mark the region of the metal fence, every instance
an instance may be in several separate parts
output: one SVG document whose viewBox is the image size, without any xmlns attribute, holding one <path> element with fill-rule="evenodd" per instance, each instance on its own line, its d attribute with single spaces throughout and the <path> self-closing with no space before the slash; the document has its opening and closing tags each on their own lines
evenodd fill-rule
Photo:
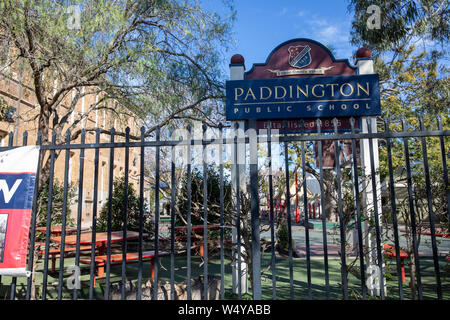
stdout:
<svg viewBox="0 0 450 320">
<path fill-rule="evenodd" d="M 203 125 L 200 138 L 196 138 L 190 126 L 172 139 L 162 139 L 159 128 L 152 139 L 144 138 L 144 129 L 139 140 L 133 140 L 127 128 L 124 142 L 115 142 L 116 132 L 110 128 L 108 142 L 100 142 L 100 130 L 95 131 L 95 143 L 85 143 L 86 131 L 82 132 L 80 143 L 72 143 L 68 134 L 66 144 L 55 145 L 56 136 L 53 132 L 51 145 L 42 145 L 40 133 L 35 144 L 41 145 L 40 168 L 35 181 L 40 181 L 44 159 L 49 159 L 45 229 L 42 249 L 37 250 L 38 191 L 34 197 L 28 259 L 28 267 L 32 276 L 24 279 L 4 276 L 0 279 L 2 299 L 124 299 L 132 295 L 139 299 L 193 299 L 195 289 L 202 293 L 200 299 L 242 299 L 247 291 L 255 299 L 447 299 L 450 295 L 448 226 L 450 194 L 447 163 L 449 130 L 443 128 L 441 118 L 426 131 L 423 118 L 413 124 L 403 121 L 390 123 L 387 119 L 370 120 L 362 119 L 362 130 L 354 128 L 355 120 L 348 132 L 339 132 L 336 118 L 332 132 L 322 132 L 320 119 L 314 133 L 302 126 L 295 132 L 270 129 L 251 132 L 255 125 L 251 122 L 233 126 L 218 126 L 213 137 L 207 137 L 207 128 Z M 127 242 L 128 192 L 124 194 L 121 232 L 123 240 L 118 248 L 113 244 L 112 211 L 115 151 L 124 150 L 124 190 L 129 186 L 130 149 L 139 149 L 138 198 L 138 228 L 134 243 Z M 108 215 L 105 247 L 104 274 L 98 274 L 94 262 L 99 252 L 95 244 L 97 235 L 99 174 L 99 149 L 109 150 L 107 211 Z M 74 260 L 67 257 L 66 233 L 69 185 L 69 166 L 70 152 L 79 150 L 78 192 L 75 197 L 78 203 L 75 225 L 76 242 L 73 247 Z M 55 164 L 59 151 L 64 161 L 61 245 L 54 248 L 50 233 L 53 211 Z M 83 230 L 81 222 L 82 214 L 85 150 L 94 150 L 92 217 L 91 230 Z M 149 215 L 144 204 L 145 180 L 150 174 L 152 178 L 154 201 L 151 209 L 154 213 L 151 235 L 143 226 Z M 209 203 L 208 174 L 210 167 L 218 176 L 219 202 L 213 213 Z M 161 176 L 170 182 L 169 223 L 162 223 Z M 191 203 L 194 166 L 200 170 L 202 203 Z M 90 264 L 83 264 L 82 237 L 90 234 L 91 248 L 87 252 Z M 59 251 L 59 268 L 52 273 L 49 266 L 52 247 Z M 185 237 L 177 237 L 177 213 L 182 215 L 186 223 Z M 153 255 L 153 278 L 149 279 L 146 255 L 150 248 Z M 201 223 L 199 236 L 193 237 L 192 219 L 194 212 Z M 203 161 L 210 145 L 218 150 L 212 163 Z M 185 211 L 180 213 L 178 207 L 181 187 L 186 192 Z M 316 217 L 311 214 L 311 202 L 319 203 L 320 216 Z M 324 157 L 332 157 L 335 164 L 331 167 L 323 168 Z M 183 149 L 186 161 L 179 165 L 177 148 Z M 218 220 L 218 231 L 208 233 L 210 222 Z M 8 147 L 1 147 L 0 151 L 15 147 L 10 133 Z M 279 166 L 274 165 L 274 149 L 279 155 Z M 183 296 L 177 291 L 181 282 L 185 282 Z M 314 194 L 311 180 L 318 186 L 319 192 Z M 134 260 L 138 266 L 131 269 L 127 262 Z M 196 256 L 194 249 L 201 246 L 203 253 Z M 331 152 L 322 148 L 325 142 L 332 147 Z M 208 280 L 216 275 L 216 288 Z M 230 184 L 232 193 L 230 198 L 225 195 Z M 82 272 L 87 279 L 76 283 Z M 23 137 L 23 145 L 27 145 L 27 133 Z M 190 281 L 199 276 L 199 284 Z M 66 273 L 73 264 L 73 273 Z M 409 281 L 404 280 L 405 268 Z M 344 142 L 351 147 L 345 151 Z"/>
</svg>

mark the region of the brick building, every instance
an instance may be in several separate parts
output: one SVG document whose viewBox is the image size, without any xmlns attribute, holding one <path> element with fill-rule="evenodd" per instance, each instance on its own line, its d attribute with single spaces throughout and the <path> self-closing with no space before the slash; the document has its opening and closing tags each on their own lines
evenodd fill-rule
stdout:
<svg viewBox="0 0 450 320">
<path fill-rule="evenodd" d="M 37 117 L 39 110 L 38 104 L 31 80 L 27 76 L 27 72 L 25 67 L 17 63 L 2 68 L 0 75 L 0 103 L 1 107 L 0 128 L 0 146 L 7 146 L 9 142 L 9 133 L 13 133 L 13 145 L 22 145 L 24 132 L 28 131 L 28 145 L 36 144 L 38 129 Z M 102 92 L 94 94 L 88 94 L 78 100 L 74 110 L 70 115 L 67 126 L 71 126 L 76 120 L 83 118 L 77 125 L 76 129 L 83 128 L 102 128 L 108 130 L 113 127 L 118 131 L 124 132 L 127 125 L 132 135 L 140 136 L 140 127 L 143 123 L 138 119 L 131 116 L 119 116 L 109 110 L 103 109 L 95 110 L 87 113 L 91 105 L 99 101 Z M 87 227 L 92 225 L 92 214 L 94 174 L 94 149 L 86 149 L 84 163 L 82 218 L 82 226 Z M 106 148 L 101 148 L 99 154 L 98 199 L 98 213 L 106 202 L 108 194 L 109 166 L 110 150 Z M 80 150 L 74 149 L 70 151 L 69 170 L 69 181 L 73 187 L 78 188 L 80 161 Z M 139 165 L 139 150 L 130 148 L 129 159 L 129 181 L 134 184 L 136 190 L 138 185 Z M 114 156 L 114 179 L 124 175 L 125 159 L 125 153 L 123 148 L 116 148 Z M 62 185 L 64 178 L 64 165 L 65 151 L 62 151 L 55 164 L 54 178 Z M 58 107 L 58 114 L 62 115 L 66 112 L 74 96 L 74 91 L 71 96 L 67 95 Z M 77 196 L 72 199 L 71 212 L 71 218 L 76 222 L 77 206 Z M 86 143 L 95 143 L 95 131 L 86 131 Z M 123 108 L 115 101 L 110 100 L 106 102 L 117 111 Z M 102 133 L 99 142 L 110 142 L 110 135 Z M 124 137 L 116 136 L 114 141 L 118 142 L 125 141 Z M 80 143 L 79 136 L 70 143 Z M 57 81 L 54 82 L 55 88 L 57 87 Z"/>
</svg>

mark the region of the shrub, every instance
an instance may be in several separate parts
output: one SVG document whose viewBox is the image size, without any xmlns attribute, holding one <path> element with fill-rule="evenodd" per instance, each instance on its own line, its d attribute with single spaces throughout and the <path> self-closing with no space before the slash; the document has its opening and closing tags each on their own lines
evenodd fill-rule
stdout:
<svg viewBox="0 0 450 320">
<path fill-rule="evenodd" d="M 116 179 L 113 183 L 113 193 L 111 199 L 111 231 L 122 231 L 123 229 L 124 202 L 125 196 L 125 181 L 124 177 Z M 136 194 L 136 192 L 132 183 L 129 183 L 127 193 L 127 217 L 126 221 L 127 225 L 127 230 L 139 231 L 140 214 L 139 203 L 140 198 Z M 101 210 L 96 226 L 97 232 L 103 232 L 107 231 L 108 222 L 109 198 L 108 199 Z M 152 231 L 152 227 L 153 223 L 149 215 L 147 215 L 143 211 L 143 231 L 148 233 Z"/>
</svg>

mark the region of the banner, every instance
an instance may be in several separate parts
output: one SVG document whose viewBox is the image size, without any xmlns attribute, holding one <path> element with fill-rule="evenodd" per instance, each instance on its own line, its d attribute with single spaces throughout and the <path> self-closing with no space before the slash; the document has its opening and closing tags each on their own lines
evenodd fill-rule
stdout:
<svg viewBox="0 0 450 320">
<path fill-rule="evenodd" d="M 27 146 L 0 152 L 0 275 L 17 276 L 27 276 L 26 266 L 28 249 L 29 233 L 36 173 L 38 164 L 39 152 L 39 147 L 35 146 Z"/>
</svg>

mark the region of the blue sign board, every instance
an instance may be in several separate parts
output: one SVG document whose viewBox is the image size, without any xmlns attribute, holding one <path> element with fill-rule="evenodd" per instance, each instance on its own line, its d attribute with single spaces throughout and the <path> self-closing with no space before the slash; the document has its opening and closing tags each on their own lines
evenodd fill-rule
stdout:
<svg viewBox="0 0 450 320">
<path fill-rule="evenodd" d="M 226 82 L 226 119 L 232 121 L 250 119 L 291 119 L 308 118 L 373 116 L 381 114 L 380 101 L 379 79 L 377 74 L 370 74 L 366 75 L 326 76 L 313 77 L 245 80 L 232 80 Z"/>
</svg>

